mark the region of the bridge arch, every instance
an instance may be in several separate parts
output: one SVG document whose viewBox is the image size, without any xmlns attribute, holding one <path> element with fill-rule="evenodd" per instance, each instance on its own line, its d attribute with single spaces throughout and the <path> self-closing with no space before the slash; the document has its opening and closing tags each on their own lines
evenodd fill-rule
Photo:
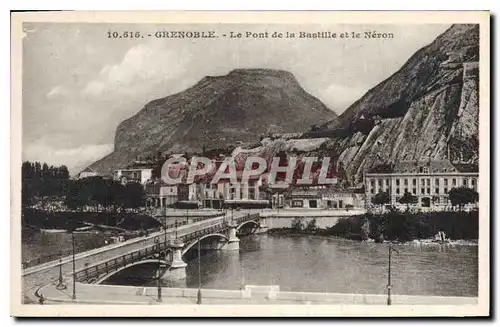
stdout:
<svg viewBox="0 0 500 327">
<path fill-rule="evenodd" d="M 183 256 L 196 245 L 197 245 L 198 242 L 208 238 L 218 238 L 219 240 L 223 240 L 224 242 L 228 242 L 229 240 L 227 236 L 223 234 L 217 233 L 213 233 L 215 234 L 209 234 L 202 237 L 198 239 L 196 239 L 190 242 L 182 251 L 182 256 Z"/>
<path fill-rule="evenodd" d="M 130 263 L 118 269 L 96 279 L 92 281 L 87 281 L 92 284 L 99 284 L 110 278 L 120 272 L 127 269 L 131 268 L 135 266 L 146 264 L 158 264 L 158 263 L 163 267 L 169 267 L 171 263 L 164 260 L 152 259 L 145 259 L 143 260 L 142 260 Z"/>
<path fill-rule="evenodd" d="M 240 230 L 243 226 L 251 224 L 252 226 L 253 224 L 255 228 L 256 228 L 260 227 L 260 223 L 254 220 L 248 220 L 250 221 L 246 221 L 241 223 L 236 227 L 236 231 Z"/>
<path fill-rule="evenodd" d="M 258 221 L 254 220 L 251 220 L 240 223 L 236 228 L 236 235 L 238 236 L 242 236 L 254 234 L 260 227 L 260 223 Z M 247 231 L 243 232 L 241 229 L 242 227 L 250 225 L 254 227 L 249 231 Z"/>
</svg>

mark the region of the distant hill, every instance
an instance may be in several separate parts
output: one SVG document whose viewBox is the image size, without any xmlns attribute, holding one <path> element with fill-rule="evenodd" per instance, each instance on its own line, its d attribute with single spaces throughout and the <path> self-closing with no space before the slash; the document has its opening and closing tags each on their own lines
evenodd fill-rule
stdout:
<svg viewBox="0 0 500 327">
<path fill-rule="evenodd" d="M 338 116 L 319 100 L 305 91 L 292 74 L 286 71 L 265 69 L 237 69 L 224 76 L 207 76 L 192 87 L 182 92 L 149 102 L 136 115 L 120 123 L 116 131 L 114 152 L 91 165 L 91 169 L 108 175 L 114 168 L 127 166 L 138 156 L 145 156 L 162 152 L 198 152 L 203 149 L 220 148 L 233 145 L 239 142 L 258 142 L 261 135 L 273 133 L 301 132 L 308 129 L 313 125 L 322 124 Z"/>
</svg>

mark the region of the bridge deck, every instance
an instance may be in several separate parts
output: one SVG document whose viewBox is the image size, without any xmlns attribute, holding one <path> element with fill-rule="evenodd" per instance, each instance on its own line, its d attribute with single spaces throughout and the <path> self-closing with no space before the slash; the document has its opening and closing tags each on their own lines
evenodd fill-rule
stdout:
<svg viewBox="0 0 500 327">
<path fill-rule="evenodd" d="M 195 237 L 197 231 L 227 223 L 233 220 L 237 223 L 249 219 L 255 218 L 259 214 L 252 214 L 250 217 L 248 212 L 244 212 L 234 211 L 233 213 L 228 212 L 223 216 L 201 220 L 191 224 L 172 228 L 171 226 L 164 231 L 157 232 L 145 237 L 140 237 L 123 242 L 110 245 L 81 253 L 75 255 L 75 271 L 93 265 L 97 262 L 103 262 L 111 260 L 117 257 L 155 245 L 155 242 L 165 242 L 165 238 L 170 239 L 175 238 L 176 234 L 178 238 L 184 238 Z M 38 287 L 57 279 L 59 275 L 59 268 L 60 264 L 57 259 L 56 261 L 48 262 L 41 265 L 28 268 L 23 270 L 22 275 L 23 294 L 31 300 L 34 300 L 33 294 Z M 69 256 L 62 259 L 62 270 L 64 275 L 72 273 L 72 257 Z"/>
</svg>

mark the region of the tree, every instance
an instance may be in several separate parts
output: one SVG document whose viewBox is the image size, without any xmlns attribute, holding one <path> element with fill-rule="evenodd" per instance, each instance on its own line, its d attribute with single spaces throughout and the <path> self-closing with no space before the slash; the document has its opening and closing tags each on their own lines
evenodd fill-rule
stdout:
<svg viewBox="0 0 500 327">
<path fill-rule="evenodd" d="M 139 183 L 127 183 L 123 189 L 125 202 L 124 205 L 127 209 L 128 208 L 136 209 L 144 205 L 146 196 L 143 186 Z"/>
<path fill-rule="evenodd" d="M 313 124 L 312 126 L 311 124 L 310 131 L 318 131 L 320 130 L 320 126 L 317 124 Z"/>
<path fill-rule="evenodd" d="M 75 210 L 80 209 L 84 206 L 90 203 L 91 196 L 85 184 L 81 180 L 73 182 L 67 191 L 64 203 L 71 209 Z"/>
<path fill-rule="evenodd" d="M 342 162 L 340 161 L 338 162 L 337 173 L 341 186 L 344 188 L 346 188 L 350 186 L 350 185 L 346 171 Z"/>
<path fill-rule="evenodd" d="M 418 202 L 418 198 L 410 193 L 409 192 L 405 192 L 403 196 L 398 200 L 399 203 L 408 205 L 407 206 L 407 210 L 409 210 L 409 205 L 411 204 L 415 204 Z"/>
<path fill-rule="evenodd" d="M 293 219 L 292 224 L 292 229 L 296 231 L 300 231 L 304 229 L 304 225 L 303 220 L 302 218 L 297 217 Z"/>
<path fill-rule="evenodd" d="M 313 231 L 317 229 L 316 220 L 316 218 L 314 218 L 309 221 L 308 222 L 306 228 L 307 231 Z"/>
<path fill-rule="evenodd" d="M 390 203 L 391 199 L 389 194 L 385 192 L 378 192 L 371 200 L 371 202 L 375 205 L 381 206 L 385 204 Z"/>
<path fill-rule="evenodd" d="M 461 187 L 457 188 L 453 188 L 448 192 L 449 198 L 453 206 L 457 206 L 458 205 L 460 210 L 462 210 L 464 206 L 464 205 L 477 202 L 479 198 L 479 194 L 475 190 L 465 187 Z"/>
<path fill-rule="evenodd" d="M 413 240 L 416 236 L 417 228 L 414 217 L 410 212 L 404 212 L 392 211 L 386 214 L 387 217 L 384 222 L 385 224 L 384 230 L 388 240 L 396 240 L 402 242 Z"/>
</svg>

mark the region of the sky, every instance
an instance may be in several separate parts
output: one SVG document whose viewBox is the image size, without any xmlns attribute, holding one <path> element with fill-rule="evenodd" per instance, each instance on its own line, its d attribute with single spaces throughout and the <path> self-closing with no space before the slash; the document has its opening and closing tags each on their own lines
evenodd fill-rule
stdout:
<svg viewBox="0 0 500 327">
<path fill-rule="evenodd" d="M 179 92 L 193 85 L 205 76 L 224 75 L 237 68 L 264 68 L 283 69 L 293 73 L 304 89 L 321 100 L 332 110 L 339 114 L 366 92 L 399 69 L 417 50 L 430 43 L 450 26 L 441 24 L 411 25 L 232 25 L 225 24 L 195 25 L 154 25 L 55 23 L 25 23 L 23 45 L 23 160 L 40 161 L 55 165 L 67 165 L 71 174 L 76 174 L 90 164 L 113 151 L 115 129 L 120 122 L 136 114 L 149 101 Z M 328 31 L 337 33 L 374 31 L 393 33 L 393 39 L 336 39 L 261 38 L 171 39 L 154 37 L 155 32 L 172 30 L 215 31 L 217 35 L 244 32 L 313 32 Z M 154 35 L 138 39 L 108 39 L 108 32 L 140 31 L 142 35 Z"/>
</svg>

